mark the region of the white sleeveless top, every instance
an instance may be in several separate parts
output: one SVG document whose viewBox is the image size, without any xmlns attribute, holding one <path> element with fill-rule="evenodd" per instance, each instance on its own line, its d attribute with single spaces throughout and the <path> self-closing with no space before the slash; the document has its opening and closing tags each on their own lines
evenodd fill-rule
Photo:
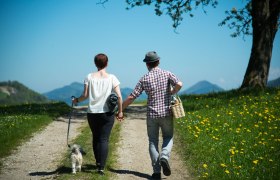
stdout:
<svg viewBox="0 0 280 180">
<path fill-rule="evenodd" d="M 92 73 L 88 74 L 84 81 L 84 84 L 88 85 L 89 100 L 88 109 L 87 113 L 102 113 L 109 112 L 109 110 L 107 106 L 106 101 L 108 97 L 114 89 L 114 88 L 120 84 L 119 80 L 117 79 L 115 75 L 111 74 L 107 75 L 109 76 L 105 78 L 100 78 L 92 77 Z"/>
</svg>

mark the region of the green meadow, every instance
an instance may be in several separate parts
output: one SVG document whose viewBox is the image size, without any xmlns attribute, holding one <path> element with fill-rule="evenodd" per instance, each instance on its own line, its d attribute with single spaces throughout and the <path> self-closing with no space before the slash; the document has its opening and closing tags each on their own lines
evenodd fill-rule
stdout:
<svg viewBox="0 0 280 180">
<path fill-rule="evenodd" d="M 243 92 L 233 91 L 215 94 L 196 96 L 182 96 L 182 100 L 186 111 L 186 117 L 176 121 L 176 132 L 179 137 L 181 149 L 179 149 L 188 167 L 194 176 L 201 179 L 276 179 L 280 177 L 280 103 L 280 89 L 268 89 L 264 91 L 247 91 Z"/>
<path fill-rule="evenodd" d="M 280 178 L 280 110 L 280 89 L 270 89 L 254 91 L 231 91 L 213 94 L 203 95 L 189 95 L 181 96 L 187 117 L 175 120 L 175 126 L 176 144 L 174 149 L 179 152 L 182 156 L 192 177 L 200 179 L 276 179 Z M 70 107 L 63 103 L 50 103 L 46 104 L 30 104 L 15 106 L 0 106 L 0 139 L 1 145 L 0 154 L 0 158 L 5 157 L 22 142 L 31 137 L 32 133 L 40 130 L 50 123 L 55 117 L 69 113 Z M 89 169 L 84 173 L 79 173 L 79 178 L 84 179 L 92 177 L 98 178 L 100 177 L 92 172 L 93 164 L 92 166 L 91 139 L 90 130 L 86 127 L 81 135 L 75 141 L 82 145 L 88 153 L 85 157 L 85 164 Z M 116 167 L 116 156 L 115 152 L 119 136 L 120 124 L 116 123 L 111 137 L 110 148 L 112 153 L 109 157 L 108 169 Z M 72 179 L 68 156 L 69 152 L 65 152 L 65 157 L 57 171 L 58 175 L 57 179 Z M 108 179 L 112 178 L 112 174 L 110 173 L 101 179 Z"/>
</svg>

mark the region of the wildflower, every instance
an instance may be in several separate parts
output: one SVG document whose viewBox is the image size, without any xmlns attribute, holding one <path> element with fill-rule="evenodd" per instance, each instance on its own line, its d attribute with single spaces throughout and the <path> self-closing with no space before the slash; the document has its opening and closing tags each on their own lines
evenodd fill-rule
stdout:
<svg viewBox="0 0 280 180">
<path fill-rule="evenodd" d="M 223 163 L 221 163 L 220 166 L 223 167 L 228 167 Z"/>
<path fill-rule="evenodd" d="M 230 173 L 226 168 L 225 173 L 229 174 Z"/>
<path fill-rule="evenodd" d="M 257 165 L 259 160 L 254 160 L 253 163 Z"/>
<path fill-rule="evenodd" d="M 206 170 L 208 167 L 208 165 L 207 164 L 203 164 L 203 166 Z"/>
</svg>

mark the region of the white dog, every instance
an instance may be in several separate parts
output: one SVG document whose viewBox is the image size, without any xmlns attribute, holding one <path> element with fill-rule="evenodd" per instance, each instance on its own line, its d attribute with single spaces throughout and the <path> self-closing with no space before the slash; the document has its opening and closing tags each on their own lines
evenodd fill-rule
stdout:
<svg viewBox="0 0 280 180">
<path fill-rule="evenodd" d="M 71 148 L 71 157 L 72 169 L 72 173 L 74 173 L 75 175 L 76 171 L 81 171 L 81 170 L 83 159 L 82 153 L 84 153 L 80 146 L 76 144 L 74 144 Z"/>
</svg>

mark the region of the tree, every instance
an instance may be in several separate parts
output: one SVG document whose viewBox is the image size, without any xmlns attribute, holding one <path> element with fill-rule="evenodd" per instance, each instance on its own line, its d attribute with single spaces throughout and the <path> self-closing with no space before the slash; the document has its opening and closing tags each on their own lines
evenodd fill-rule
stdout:
<svg viewBox="0 0 280 180">
<path fill-rule="evenodd" d="M 233 8 L 231 11 L 226 11 L 226 17 L 220 24 L 221 26 L 227 24 L 229 28 L 235 30 L 233 34 L 231 34 L 232 37 L 252 35 L 253 37 L 251 53 L 247 69 L 240 89 L 255 88 L 266 88 L 268 77 L 274 41 L 275 36 L 279 27 L 280 4 L 280 0 L 246 0 L 246 6 L 240 9 Z M 127 9 L 131 9 L 138 6 L 142 6 L 154 4 L 155 14 L 161 16 L 164 12 L 171 17 L 175 29 L 179 26 L 182 21 L 185 14 L 187 14 L 191 17 L 195 16 L 192 13 L 194 9 L 200 8 L 205 12 L 205 7 L 210 6 L 215 8 L 218 4 L 218 0 L 126 0 L 128 5 Z M 103 4 L 109 0 L 100 0 L 100 3 Z"/>
</svg>

